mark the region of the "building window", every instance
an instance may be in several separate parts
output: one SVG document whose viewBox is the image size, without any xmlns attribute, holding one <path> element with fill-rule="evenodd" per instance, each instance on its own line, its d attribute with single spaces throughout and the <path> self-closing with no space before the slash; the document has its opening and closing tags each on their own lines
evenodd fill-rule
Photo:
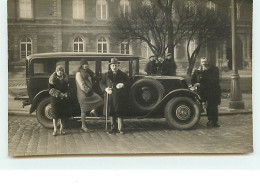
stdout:
<svg viewBox="0 0 260 185">
<path fill-rule="evenodd" d="M 216 11 L 216 4 L 214 2 L 210 1 L 208 1 L 206 5 L 206 7 L 209 9 L 207 10 Z"/>
<path fill-rule="evenodd" d="M 193 14 L 196 13 L 196 6 L 194 2 L 192 1 L 187 1 L 186 3 L 185 1 L 185 6 L 188 10 L 189 14 Z"/>
<path fill-rule="evenodd" d="M 129 42 L 122 42 L 121 45 L 121 54 L 130 54 L 130 46 Z"/>
<path fill-rule="evenodd" d="M 106 20 L 107 18 L 107 4 L 106 0 L 97 0 L 96 10 L 97 18 L 97 19 L 102 20 Z"/>
<path fill-rule="evenodd" d="M 128 15 L 130 11 L 130 4 L 128 0 L 120 0 L 120 14 L 124 16 L 124 17 L 128 16 Z"/>
<path fill-rule="evenodd" d="M 20 18 L 27 19 L 31 19 L 32 17 L 32 0 L 19 0 L 19 14 Z"/>
<path fill-rule="evenodd" d="M 107 41 L 104 37 L 100 37 L 102 38 L 98 39 L 98 52 L 101 53 L 107 53 L 108 51 L 108 45 Z"/>
<path fill-rule="evenodd" d="M 23 38 L 20 43 L 20 57 L 22 58 L 26 58 L 27 56 L 32 54 L 32 42 L 30 38 L 26 37 L 27 38 Z"/>
<path fill-rule="evenodd" d="M 82 0 L 73 0 L 73 19 L 84 19 L 85 15 L 84 1 Z"/>
<path fill-rule="evenodd" d="M 83 39 L 79 37 L 78 37 L 74 39 L 74 43 L 73 44 L 74 48 L 74 52 L 83 52 L 84 44 Z"/>
</svg>

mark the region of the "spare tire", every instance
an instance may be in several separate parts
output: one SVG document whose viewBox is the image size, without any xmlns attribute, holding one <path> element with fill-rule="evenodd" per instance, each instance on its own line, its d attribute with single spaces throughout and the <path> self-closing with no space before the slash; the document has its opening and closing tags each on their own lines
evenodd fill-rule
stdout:
<svg viewBox="0 0 260 185">
<path fill-rule="evenodd" d="M 134 108 L 135 108 L 140 112 L 146 113 L 154 109 L 159 103 L 163 98 L 165 93 L 164 87 L 162 85 L 159 81 L 149 78 L 144 78 L 135 82 L 132 86 L 130 92 L 130 98 L 133 104 Z"/>
</svg>

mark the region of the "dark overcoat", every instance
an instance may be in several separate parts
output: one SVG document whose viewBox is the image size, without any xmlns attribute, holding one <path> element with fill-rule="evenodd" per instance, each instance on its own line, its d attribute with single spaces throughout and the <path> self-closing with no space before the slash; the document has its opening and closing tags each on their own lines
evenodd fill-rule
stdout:
<svg viewBox="0 0 260 185">
<path fill-rule="evenodd" d="M 198 91 L 199 94 L 202 100 L 202 101 L 206 101 L 209 103 L 207 104 L 219 105 L 221 102 L 221 88 L 219 82 L 219 71 L 217 67 L 211 65 L 205 70 L 195 70 L 192 76 L 192 84 L 199 83 L 200 83 L 200 85 Z"/>
<path fill-rule="evenodd" d="M 170 76 L 176 76 L 176 71 L 177 67 L 175 63 L 171 60 L 169 59 L 165 59 L 165 60 L 162 65 L 162 70 L 161 74 L 163 75 Z"/>
<path fill-rule="evenodd" d="M 61 79 L 57 77 L 56 73 L 54 73 L 50 76 L 49 81 L 49 86 L 51 98 L 52 114 L 53 119 L 66 118 L 70 116 L 70 111 L 68 106 L 69 102 L 67 98 L 62 98 L 58 95 L 61 93 L 68 93 L 69 91 L 68 77 L 64 73 L 64 78 L 61 78 Z"/>
<path fill-rule="evenodd" d="M 112 94 L 108 95 L 108 114 L 111 116 L 123 116 L 125 115 L 127 110 L 128 92 L 128 87 L 129 85 L 128 78 L 127 74 L 126 74 L 120 70 L 119 69 L 115 75 L 110 69 L 102 78 L 100 85 L 101 89 L 104 93 L 104 107 L 103 112 L 105 116 L 106 110 L 106 105 L 107 97 L 105 89 L 108 87 L 112 88 Z M 119 83 L 123 83 L 124 87 L 120 89 L 117 89 L 116 86 Z"/>
<path fill-rule="evenodd" d="M 148 75 L 159 74 L 161 74 L 161 70 L 162 64 L 160 62 L 156 63 L 155 60 L 151 60 L 153 61 L 150 61 L 146 64 L 145 71 Z"/>
</svg>

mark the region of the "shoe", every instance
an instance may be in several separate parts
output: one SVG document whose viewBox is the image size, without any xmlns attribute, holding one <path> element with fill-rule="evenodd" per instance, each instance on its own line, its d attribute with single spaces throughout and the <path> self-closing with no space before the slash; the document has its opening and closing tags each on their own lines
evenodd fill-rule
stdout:
<svg viewBox="0 0 260 185">
<path fill-rule="evenodd" d="M 61 130 L 60 131 L 60 135 L 65 135 L 67 133 L 65 131 Z"/>
<path fill-rule="evenodd" d="M 86 133 L 89 132 L 91 131 L 89 129 L 85 127 L 81 127 L 81 130 Z"/>
<path fill-rule="evenodd" d="M 97 115 L 95 111 L 96 110 L 91 110 L 90 112 L 90 116 L 93 117 L 97 117 Z"/>
<path fill-rule="evenodd" d="M 57 135 L 57 130 L 54 130 L 52 135 L 55 136 Z"/>
<path fill-rule="evenodd" d="M 212 127 L 212 121 L 208 121 L 206 124 L 206 125 L 208 128 Z"/>
<path fill-rule="evenodd" d="M 116 130 L 114 129 L 112 129 L 108 131 L 109 134 L 116 133 Z"/>
<path fill-rule="evenodd" d="M 118 131 L 119 134 L 124 134 L 124 131 L 120 130 L 122 131 Z"/>
<path fill-rule="evenodd" d="M 216 122 L 215 121 L 212 125 L 212 127 L 216 127 L 217 128 L 221 126 Z"/>
</svg>

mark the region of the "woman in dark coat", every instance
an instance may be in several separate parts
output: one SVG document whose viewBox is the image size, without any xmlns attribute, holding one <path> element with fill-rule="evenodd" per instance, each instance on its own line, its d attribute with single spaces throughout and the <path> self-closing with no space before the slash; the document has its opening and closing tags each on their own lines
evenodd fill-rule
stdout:
<svg viewBox="0 0 260 185">
<path fill-rule="evenodd" d="M 105 94 L 108 94 L 108 114 L 112 117 L 110 118 L 111 122 L 111 129 L 108 133 L 114 133 L 118 131 L 119 133 L 123 134 L 123 116 L 125 115 L 128 96 L 128 76 L 117 67 L 119 67 L 119 63 L 117 59 L 116 58 L 112 58 L 109 64 L 110 69 L 109 70 L 102 79 L 101 84 L 101 88 L 104 92 L 104 102 L 106 103 L 107 99 L 107 95 Z M 116 117 L 118 122 L 118 127 L 116 127 Z M 104 113 L 106 108 L 104 105 Z"/>
<path fill-rule="evenodd" d="M 57 133 L 57 129 L 58 121 L 60 120 L 61 125 L 60 126 L 60 134 L 66 134 L 63 130 L 64 117 L 65 118 L 69 117 L 68 106 L 68 92 L 69 88 L 68 81 L 68 76 L 65 74 L 64 69 L 60 64 L 58 67 L 57 65 L 55 72 L 50 76 L 49 81 L 49 94 L 51 95 L 51 99 L 52 113 L 54 129 L 53 133 L 54 137 Z"/>
<path fill-rule="evenodd" d="M 92 87 L 93 87 L 92 80 L 93 75 L 94 77 L 94 72 L 89 69 L 88 63 L 84 58 L 81 62 L 80 66 L 76 75 L 77 95 L 78 101 L 80 105 L 81 111 L 81 117 L 82 125 L 81 129 L 85 132 L 89 131 L 88 130 L 88 129 L 85 122 L 86 112 L 90 111 L 91 116 L 96 116 L 96 114 L 95 109 L 103 105 L 103 99 L 97 94 L 93 92 Z"/>
</svg>

